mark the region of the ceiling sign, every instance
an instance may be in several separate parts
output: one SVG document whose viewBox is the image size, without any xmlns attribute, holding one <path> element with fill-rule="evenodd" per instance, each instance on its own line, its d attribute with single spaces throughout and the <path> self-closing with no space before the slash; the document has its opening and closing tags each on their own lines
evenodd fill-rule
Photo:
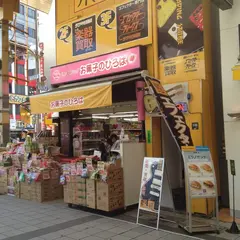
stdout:
<svg viewBox="0 0 240 240">
<path fill-rule="evenodd" d="M 29 6 L 30 7 L 34 8 L 38 10 L 48 14 L 50 10 L 52 4 L 52 0 L 20 0 L 21 3 Z"/>
</svg>

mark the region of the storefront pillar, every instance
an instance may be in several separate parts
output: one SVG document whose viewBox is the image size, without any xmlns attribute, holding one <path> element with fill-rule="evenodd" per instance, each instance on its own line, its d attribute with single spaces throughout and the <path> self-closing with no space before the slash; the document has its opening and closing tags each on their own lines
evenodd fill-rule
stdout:
<svg viewBox="0 0 240 240">
<path fill-rule="evenodd" d="M 145 120 L 146 136 L 146 153 L 148 157 L 161 157 L 162 155 L 161 134 L 161 121 L 160 117 L 151 117 L 147 115 L 146 116 Z M 153 44 L 147 47 L 147 63 L 149 75 L 153 76 L 158 79 L 159 79 L 159 75 L 158 44 L 158 30 L 157 23 L 156 18 L 157 20 L 157 15 L 156 8 L 157 10 L 156 1 L 152 1 L 152 12 L 153 40 Z"/>
<path fill-rule="evenodd" d="M 0 145 L 2 146 L 6 146 L 7 142 L 9 142 L 9 94 L 8 71 L 8 63 L 9 59 L 8 54 L 9 43 L 8 34 L 8 22 L 13 19 L 13 12 L 17 10 L 18 1 L 14 0 L 3 0 L 1 5 L 0 16 L 1 20 L 0 39 L 1 44 L 0 49 L 0 74 L 0 99 L 1 97 L 0 106 Z"/>
</svg>

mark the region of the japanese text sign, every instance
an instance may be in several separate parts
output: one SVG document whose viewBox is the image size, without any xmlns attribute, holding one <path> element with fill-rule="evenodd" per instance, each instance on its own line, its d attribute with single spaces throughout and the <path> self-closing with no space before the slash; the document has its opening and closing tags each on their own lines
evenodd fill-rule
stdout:
<svg viewBox="0 0 240 240">
<path fill-rule="evenodd" d="M 132 70 L 136 70 L 141 68 L 141 47 L 135 47 L 129 49 L 105 55 L 100 56 L 93 58 L 72 63 L 60 66 L 55 67 L 51 69 L 51 83 L 52 85 L 56 84 L 60 84 L 88 79 L 105 75 L 127 71 Z"/>
</svg>

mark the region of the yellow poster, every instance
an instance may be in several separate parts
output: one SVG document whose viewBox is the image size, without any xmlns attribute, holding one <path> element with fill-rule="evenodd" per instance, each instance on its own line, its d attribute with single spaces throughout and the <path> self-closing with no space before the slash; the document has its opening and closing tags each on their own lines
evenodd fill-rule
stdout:
<svg viewBox="0 0 240 240">
<path fill-rule="evenodd" d="M 96 85 L 86 87 L 82 87 L 74 90 L 70 89 L 68 90 L 64 90 L 60 92 L 53 92 L 34 96 L 30 97 L 31 113 L 34 114 L 44 113 L 59 112 L 71 111 L 85 109 L 95 108 L 99 107 L 112 106 L 112 85 L 109 83 Z"/>
<path fill-rule="evenodd" d="M 56 39 L 57 65 L 63 64 L 93 57 L 140 45 L 147 45 L 152 43 L 152 37 L 151 0 L 145 0 L 120 1 L 98 0 L 88 0 L 87 6 L 85 0 L 75 0 L 75 2 L 69 1 L 75 5 L 73 9 L 70 3 L 70 10 L 72 9 L 73 15 L 66 20 L 56 25 Z M 63 10 L 64 2 L 58 1 L 57 8 L 57 17 L 63 19 L 65 18 L 58 12 Z M 73 11 L 79 11 L 79 15 L 75 19 L 73 16 L 77 14 Z"/>
<path fill-rule="evenodd" d="M 196 53 L 190 54 L 178 57 L 168 59 L 160 61 L 160 77 L 161 81 L 165 84 L 180 82 L 197 79 L 205 79 L 205 67 L 204 56 L 204 52 L 198 52 Z"/>
</svg>

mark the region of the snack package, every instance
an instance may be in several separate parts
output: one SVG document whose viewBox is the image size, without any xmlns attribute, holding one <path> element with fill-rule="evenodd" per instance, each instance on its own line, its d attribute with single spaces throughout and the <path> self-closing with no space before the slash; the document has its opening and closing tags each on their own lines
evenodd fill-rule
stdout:
<svg viewBox="0 0 240 240">
<path fill-rule="evenodd" d="M 61 185 L 65 185 L 66 183 L 66 179 L 64 175 L 61 175 L 60 178 L 60 183 Z"/>
</svg>

